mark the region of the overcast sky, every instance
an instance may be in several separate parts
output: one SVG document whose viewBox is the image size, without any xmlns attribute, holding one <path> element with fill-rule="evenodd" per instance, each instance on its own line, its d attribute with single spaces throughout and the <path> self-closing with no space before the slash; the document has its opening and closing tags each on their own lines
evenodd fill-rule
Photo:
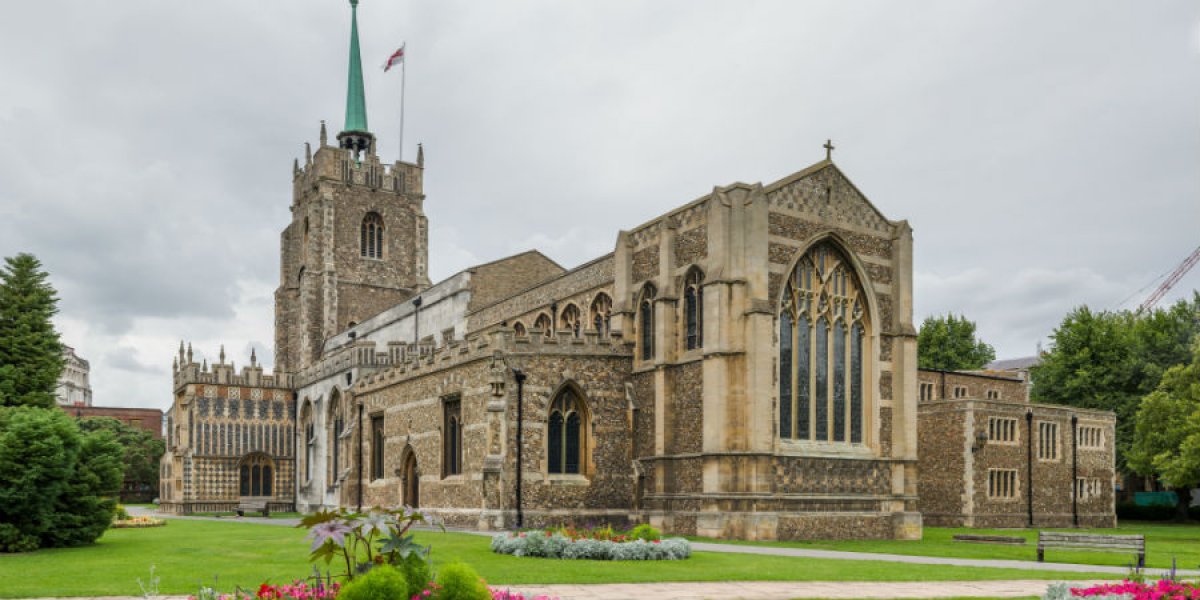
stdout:
<svg viewBox="0 0 1200 600">
<path fill-rule="evenodd" d="M 408 40 L 406 157 L 424 142 L 432 277 L 440 279 L 468 265 L 534 247 L 569 267 L 611 250 L 616 233 L 733 181 L 769 183 L 821 159 L 826 138 L 834 139 L 836 162 L 890 219 L 908 219 L 914 229 L 916 319 L 953 310 L 978 322 L 981 335 L 1004 358 L 1031 354 L 1073 306 L 1133 307 L 1154 289 L 1146 287 L 1200 245 L 1200 5 L 1193 1 L 815 2 L 406 2 L 362 0 L 360 22 L 370 124 L 386 161 L 397 156 L 400 77 L 377 68 L 403 40 Z M 165 407 L 171 402 L 170 363 L 181 337 L 211 361 L 222 341 L 234 362 L 245 364 L 251 347 L 270 366 L 279 233 L 289 220 L 292 162 L 328 119 L 331 136 L 342 127 L 350 14 L 346 1 L 42 1 L 0 5 L 0 256 L 31 251 L 43 261 L 61 297 L 60 331 L 91 365 L 96 404 Z M 1198 267 L 1163 302 L 1178 299 L 1200 285 Z"/>
</svg>

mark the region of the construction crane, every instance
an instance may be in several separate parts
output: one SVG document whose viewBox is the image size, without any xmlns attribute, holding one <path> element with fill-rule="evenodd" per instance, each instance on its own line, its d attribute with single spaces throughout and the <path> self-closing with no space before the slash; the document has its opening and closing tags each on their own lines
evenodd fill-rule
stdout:
<svg viewBox="0 0 1200 600">
<path fill-rule="evenodd" d="M 1200 247 L 1199 247 L 1187 257 L 1139 307 L 1137 312 L 1142 312 L 1150 309 L 1185 275 L 1200 261 Z"/>
</svg>

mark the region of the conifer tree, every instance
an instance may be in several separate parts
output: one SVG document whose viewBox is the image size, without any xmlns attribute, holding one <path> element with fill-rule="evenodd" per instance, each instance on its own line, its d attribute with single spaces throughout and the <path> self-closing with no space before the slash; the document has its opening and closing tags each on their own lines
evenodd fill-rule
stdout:
<svg viewBox="0 0 1200 600">
<path fill-rule="evenodd" d="M 57 309 L 57 295 L 39 261 L 31 254 L 22 253 L 5 259 L 5 265 L 0 271 L 0 406 L 29 406 L 50 408 L 55 406 L 55 388 L 63 367 L 62 346 L 51 320 Z"/>
</svg>

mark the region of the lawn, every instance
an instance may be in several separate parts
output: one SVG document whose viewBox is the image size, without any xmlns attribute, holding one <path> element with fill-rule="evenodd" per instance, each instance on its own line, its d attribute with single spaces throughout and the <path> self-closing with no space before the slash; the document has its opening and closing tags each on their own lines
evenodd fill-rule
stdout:
<svg viewBox="0 0 1200 600">
<path fill-rule="evenodd" d="M 991 559 L 1036 560 L 1037 530 L 932 528 L 925 528 L 922 541 L 887 540 L 752 542 L 690 538 L 694 541 L 816 549 L 964 558 Z M 1052 530 L 1057 531 L 1080 531 L 1103 534 L 1142 534 L 1146 536 L 1147 568 L 1171 568 L 1173 557 L 1181 569 L 1200 569 L 1200 525 L 1189 525 L 1140 522 L 1128 522 L 1117 528 L 1086 530 Z M 1133 556 L 1113 553 L 1047 549 L 1046 562 L 1126 566 L 1134 562 Z M 1025 546 L 955 542 L 951 536 L 961 534 L 1019 536 L 1028 540 Z"/>
<path fill-rule="evenodd" d="M 216 576 L 220 589 L 229 590 L 235 585 L 251 588 L 266 580 L 278 582 L 311 574 L 303 530 L 245 522 L 170 520 L 165 528 L 109 530 L 96 545 L 70 549 L 45 550 L 27 554 L 0 555 L 0 597 L 141 595 L 137 580 L 147 581 L 152 564 L 161 580 L 159 591 L 164 594 L 193 594 L 200 584 L 211 584 Z M 459 533 L 419 532 L 419 542 L 432 545 L 435 562 L 461 560 L 470 564 L 492 584 L 516 586 L 537 583 L 600 583 L 670 581 L 734 581 L 763 580 L 804 581 L 905 581 L 1027 579 L 1070 579 L 1068 573 L 915 565 L 865 561 L 822 560 L 699 552 L 687 561 L 637 562 L 603 562 L 524 558 L 492 554 L 487 537 Z M 1080 574 L 1078 578 L 1096 579 L 1096 574 Z"/>
</svg>

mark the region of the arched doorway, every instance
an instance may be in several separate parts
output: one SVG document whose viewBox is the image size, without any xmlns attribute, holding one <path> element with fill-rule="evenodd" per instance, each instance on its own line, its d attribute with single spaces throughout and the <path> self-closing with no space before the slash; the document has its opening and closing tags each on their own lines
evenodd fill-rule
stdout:
<svg viewBox="0 0 1200 600">
<path fill-rule="evenodd" d="M 402 505 L 407 506 L 414 509 L 419 507 L 419 478 L 420 476 L 415 455 L 410 446 L 407 450 L 401 466 L 401 493 Z"/>
<path fill-rule="evenodd" d="M 269 498 L 274 495 L 274 467 L 273 462 L 266 454 L 257 453 L 248 455 L 242 459 L 239 471 L 239 497 Z"/>
</svg>

